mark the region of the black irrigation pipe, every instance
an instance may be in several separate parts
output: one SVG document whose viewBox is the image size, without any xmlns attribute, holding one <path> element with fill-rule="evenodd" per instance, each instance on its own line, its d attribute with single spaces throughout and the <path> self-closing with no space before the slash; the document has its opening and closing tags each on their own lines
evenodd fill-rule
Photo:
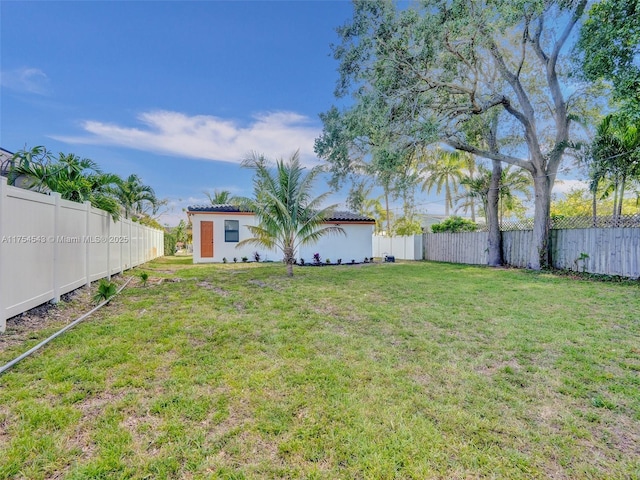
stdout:
<svg viewBox="0 0 640 480">
<path fill-rule="evenodd" d="M 9 362 L 0 368 L 0 375 L 22 360 L 38 350 L 52 340 L 73 327 L 85 319 L 93 313 L 108 303 L 126 287 L 133 277 L 130 277 L 124 285 L 114 295 L 98 305 L 91 310 L 63 328 L 13 360 Z"/>
</svg>

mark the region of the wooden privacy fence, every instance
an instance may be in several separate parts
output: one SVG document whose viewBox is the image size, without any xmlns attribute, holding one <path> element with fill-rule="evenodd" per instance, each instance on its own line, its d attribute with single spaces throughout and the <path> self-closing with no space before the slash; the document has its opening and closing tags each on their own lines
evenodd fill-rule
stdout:
<svg viewBox="0 0 640 480">
<path fill-rule="evenodd" d="M 553 268 L 578 270 L 596 274 L 615 275 L 631 278 L 640 278 L 640 228 L 609 228 L 553 229 L 550 236 L 552 264 Z M 426 260 L 471 264 L 486 264 L 488 232 L 465 232 L 463 233 L 450 233 L 424 234 L 424 256 Z M 502 244 L 504 263 L 518 267 L 526 267 L 532 242 L 532 230 L 502 232 Z"/>
<path fill-rule="evenodd" d="M 0 176 L 0 333 L 6 329 L 6 319 L 49 301 L 57 302 L 63 294 L 101 278 L 110 276 L 164 255 L 164 231 L 147 227 L 127 219 L 115 221 L 104 211 L 91 207 L 89 202 L 79 203 L 61 199 L 58 193 L 47 195 L 7 185 L 7 179 Z"/>
</svg>

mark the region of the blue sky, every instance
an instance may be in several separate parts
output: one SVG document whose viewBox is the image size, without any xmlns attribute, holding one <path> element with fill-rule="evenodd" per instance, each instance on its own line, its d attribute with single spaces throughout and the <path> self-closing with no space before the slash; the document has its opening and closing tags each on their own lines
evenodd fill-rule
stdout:
<svg viewBox="0 0 640 480">
<path fill-rule="evenodd" d="M 330 44 L 338 40 L 334 29 L 351 18 L 350 1 L 286 1 L 115 2 L 1 2 L 1 49 L 2 87 L 0 141 L 3 148 L 12 151 L 43 144 L 54 152 L 70 152 L 95 160 L 104 170 L 124 175 L 135 172 L 163 198 L 170 198 L 173 211 L 160 221 L 175 225 L 185 205 L 205 202 L 204 190 L 227 189 L 237 194 L 251 194 L 251 173 L 237 165 L 252 149 L 272 157 L 288 156 L 299 147 L 306 164 L 314 163 L 313 142 L 322 129 L 318 114 L 332 106 L 337 64 L 331 56 Z"/>
<path fill-rule="evenodd" d="M 53 152 L 72 153 L 95 160 L 104 170 L 125 176 L 134 172 L 155 189 L 157 196 L 169 199 L 170 208 L 159 221 L 173 226 L 186 215 L 181 210 L 189 204 L 206 203 L 205 190 L 225 189 L 239 195 L 251 194 L 251 173 L 238 165 L 252 149 L 273 158 L 287 157 L 298 148 L 306 165 L 317 163 L 312 146 L 322 127 L 318 115 L 336 102 L 333 96 L 338 64 L 332 57 L 330 45 L 339 41 L 334 29 L 350 20 L 352 4 L 345 0 L 317 1 L 93 1 L 0 1 L 1 53 L 0 146 L 11 151 L 43 144 Z M 445 201 L 433 195 L 416 199 L 422 211 L 442 213 Z M 334 195 L 333 202 L 342 202 L 345 192 Z M 318 185 L 318 194 L 329 187 Z"/>
</svg>

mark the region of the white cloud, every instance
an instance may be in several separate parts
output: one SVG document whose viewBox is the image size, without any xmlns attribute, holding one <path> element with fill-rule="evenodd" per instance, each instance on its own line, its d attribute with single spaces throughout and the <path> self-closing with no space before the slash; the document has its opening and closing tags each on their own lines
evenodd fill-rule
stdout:
<svg viewBox="0 0 640 480">
<path fill-rule="evenodd" d="M 293 112 L 273 112 L 254 116 L 252 122 L 247 125 L 242 125 L 238 122 L 208 115 L 199 115 L 191 116 L 178 112 L 160 110 L 142 113 L 137 117 L 142 127 L 130 127 L 90 120 L 83 122 L 82 127 L 89 135 L 75 137 L 67 136 L 51 136 L 55 139 L 72 144 L 90 144 L 113 145 L 162 154 L 201 159 L 239 163 L 249 152 L 254 151 L 264 154 L 270 158 L 287 157 L 296 150 L 300 150 L 303 163 L 309 165 L 317 163 L 313 150 L 314 139 L 320 134 L 319 129 L 310 125 L 309 118 Z"/>
<path fill-rule="evenodd" d="M 50 92 L 49 78 L 42 70 L 30 67 L 21 67 L 23 68 L 0 72 L 0 85 L 4 88 L 16 91 L 36 94 L 41 95 L 46 95 Z"/>
</svg>

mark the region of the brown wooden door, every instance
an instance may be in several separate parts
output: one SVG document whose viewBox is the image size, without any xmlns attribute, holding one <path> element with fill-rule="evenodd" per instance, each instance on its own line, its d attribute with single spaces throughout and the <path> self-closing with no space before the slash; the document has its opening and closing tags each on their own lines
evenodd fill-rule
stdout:
<svg viewBox="0 0 640 480">
<path fill-rule="evenodd" d="M 212 258 L 214 254 L 213 235 L 213 221 L 202 221 L 200 224 L 200 228 L 201 258 Z"/>
</svg>

